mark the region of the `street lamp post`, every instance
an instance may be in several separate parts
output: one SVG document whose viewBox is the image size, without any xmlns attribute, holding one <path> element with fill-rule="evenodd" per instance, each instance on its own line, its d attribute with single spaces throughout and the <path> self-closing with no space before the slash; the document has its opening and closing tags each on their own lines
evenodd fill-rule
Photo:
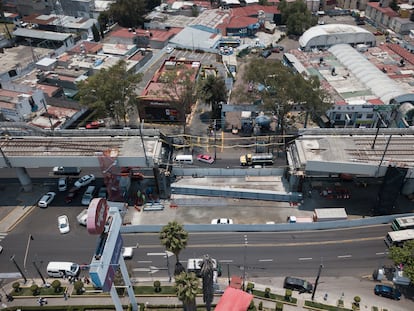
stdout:
<svg viewBox="0 0 414 311">
<path fill-rule="evenodd" d="M 42 280 L 44 285 L 46 284 L 46 281 L 43 276 L 35 261 L 32 262 L 35 268 Z"/>
<path fill-rule="evenodd" d="M 323 266 L 324 265 L 320 264 L 316 280 L 315 281 L 314 289 L 313 290 L 311 299 L 312 299 L 313 302 L 315 294 L 316 291 L 320 276 Z"/>
<path fill-rule="evenodd" d="M 11 261 L 13 262 L 17 269 L 20 273 L 22 276 L 24 280 L 24 284 L 28 283 L 27 282 L 27 279 L 23 272 L 15 260 L 15 255 L 12 255 L 10 258 Z"/>
<path fill-rule="evenodd" d="M 245 286 L 246 272 L 246 265 L 247 249 L 248 242 L 247 237 L 247 235 L 244 235 L 244 252 L 243 269 L 243 290 L 245 290 Z"/>
<path fill-rule="evenodd" d="M 29 234 L 26 248 L 24 260 L 23 265 L 25 270 L 26 268 L 26 263 L 29 249 L 30 245 L 30 242 L 35 239 L 33 237 L 31 234 Z"/>
</svg>

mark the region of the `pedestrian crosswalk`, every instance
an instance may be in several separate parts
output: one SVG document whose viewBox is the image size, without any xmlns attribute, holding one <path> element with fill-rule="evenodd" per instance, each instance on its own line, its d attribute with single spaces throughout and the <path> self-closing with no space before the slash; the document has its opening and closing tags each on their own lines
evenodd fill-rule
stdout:
<svg viewBox="0 0 414 311">
<path fill-rule="evenodd" d="M 0 233 L 0 243 L 7 235 L 7 233 L 1 232 Z"/>
</svg>

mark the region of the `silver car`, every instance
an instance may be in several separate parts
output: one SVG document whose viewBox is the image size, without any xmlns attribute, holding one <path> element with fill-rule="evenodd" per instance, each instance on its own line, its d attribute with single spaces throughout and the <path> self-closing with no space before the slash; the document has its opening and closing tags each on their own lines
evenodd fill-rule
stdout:
<svg viewBox="0 0 414 311">
<path fill-rule="evenodd" d="M 47 208 L 53 200 L 55 198 L 56 194 L 55 192 L 49 192 L 47 193 L 41 197 L 41 198 L 38 202 L 38 206 L 43 208 Z"/>
</svg>

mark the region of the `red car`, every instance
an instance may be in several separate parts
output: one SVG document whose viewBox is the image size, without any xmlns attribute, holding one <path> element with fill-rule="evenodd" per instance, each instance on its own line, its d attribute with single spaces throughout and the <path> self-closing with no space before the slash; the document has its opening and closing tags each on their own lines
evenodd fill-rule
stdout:
<svg viewBox="0 0 414 311">
<path fill-rule="evenodd" d="M 209 155 L 205 154 L 201 154 L 197 156 L 197 159 L 198 161 L 210 164 L 214 163 L 215 159 Z"/>
<path fill-rule="evenodd" d="M 79 190 L 79 188 L 77 187 L 72 187 L 68 192 L 67 196 L 65 198 L 65 202 L 68 204 L 72 202 L 74 198 L 77 194 Z"/>
<path fill-rule="evenodd" d="M 105 125 L 104 121 L 102 120 L 99 120 L 91 122 L 86 125 L 86 129 L 96 129 L 100 127 L 104 127 Z"/>
</svg>

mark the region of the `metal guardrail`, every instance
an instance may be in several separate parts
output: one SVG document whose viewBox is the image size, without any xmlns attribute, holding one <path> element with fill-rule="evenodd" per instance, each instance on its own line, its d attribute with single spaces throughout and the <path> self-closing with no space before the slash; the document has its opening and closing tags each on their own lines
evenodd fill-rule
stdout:
<svg viewBox="0 0 414 311">
<path fill-rule="evenodd" d="M 254 224 L 250 225 L 246 224 L 218 225 L 206 224 L 188 225 L 184 225 L 184 229 L 189 232 L 279 232 L 292 231 L 315 230 L 320 230 L 368 226 L 391 223 L 396 217 L 414 216 L 414 213 L 410 214 L 399 214 L 364 218 L 349 220 L 306 223 L 291 223 L 269 224 Z M 128 225 L 121 227 L 121 233 L 125 234 L 140 233 L 159 233 L 164 225 Z"/>
</svg>

